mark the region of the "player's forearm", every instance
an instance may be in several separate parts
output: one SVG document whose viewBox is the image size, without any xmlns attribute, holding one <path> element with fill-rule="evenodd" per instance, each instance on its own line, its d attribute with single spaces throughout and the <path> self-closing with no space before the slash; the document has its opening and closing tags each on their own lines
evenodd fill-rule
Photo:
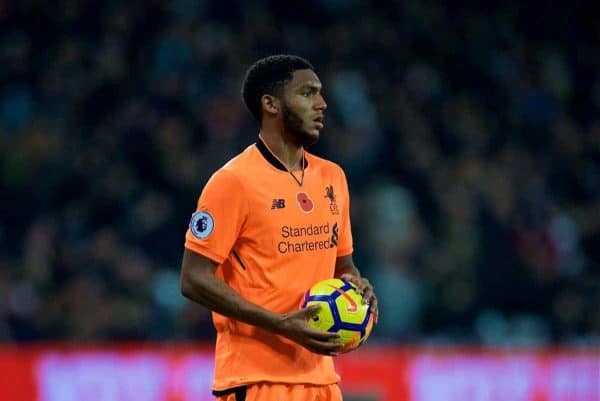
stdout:
<svg viewBox="0 0 600 401">
<path fill-rule="evenodd" d="M 344 266 L 339 269 L 336 269 L 334 277 L 339 279 L 342 275 L 346 274 L 350 274 L 357 277 L 361 277 L 360 271 L 354 266 Z"/>
<path fill-rule="evenodd" d="M 360 271 L 358 269 L 354 264 L 352 257 L 351 255 L 343 257 L 337 258 L 336 263 L 334 275 L 335 278 L 339 278 L 345 274 L 350 274 L 357 277 L 361 277 Z"/>
<path fill-rule="evenodd" d="M 214 277 L 207 277 L 201 282 L 189 282 L 182 292 L 188 298 L 219 314 L 271 331 L 275 331 L 279 315 L 266 310 L 248 301 L 220 280 Z"/>
<path fill-rule="evenodd" d="M 182 269 L 181 291 L 184 296 L 219 314 L 271 331 L 277 331 L 278 324 L 281 316 L 248 301 L 224 282 L 215 277 L 212 268 L 207 264 L 212 263 L 195 255 L 185 254 Z"/>
</svg>

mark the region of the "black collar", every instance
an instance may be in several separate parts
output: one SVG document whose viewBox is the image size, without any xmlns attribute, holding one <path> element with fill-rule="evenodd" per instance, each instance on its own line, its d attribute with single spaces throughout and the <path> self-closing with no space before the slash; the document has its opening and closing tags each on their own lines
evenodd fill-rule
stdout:
<svg viewBox="0 0 600 401">
<path fill-rule="evenodd" d="M 276 168 L 283 171 L 288 171 L 288 169 L 279 161 L 275 155 L 274 156 L 260 137 L 259 137 L 256 143 L 256 146 L 264 158 L 272 165 Z M 303 158 L 304 162 L 304 168 L 307 168 L 308 164 L 308 160 L 307 160 L 306 156 Z"/>
</svg>

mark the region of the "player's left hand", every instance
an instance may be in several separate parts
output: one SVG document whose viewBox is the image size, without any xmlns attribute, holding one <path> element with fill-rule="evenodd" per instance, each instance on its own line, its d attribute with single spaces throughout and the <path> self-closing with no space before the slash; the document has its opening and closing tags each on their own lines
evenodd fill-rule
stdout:
<svg viewBox="0 0 600 401">
<path fill-rule="evenodd" d="M 368 302 L 370 305 L 370 310 L 373 314 L 374 318 L 374 323 L 377 324 L 378 320 L 378 303 L 377 298 L 374 292 L 374 287 L 369 281 L 369 280 L 363 277 L 359 277 L 348 273 L 344 273 L 340 278 L 350 282 L 357 286 L 359 292 L 363 298 L 363 302 Z"/>
</svg>

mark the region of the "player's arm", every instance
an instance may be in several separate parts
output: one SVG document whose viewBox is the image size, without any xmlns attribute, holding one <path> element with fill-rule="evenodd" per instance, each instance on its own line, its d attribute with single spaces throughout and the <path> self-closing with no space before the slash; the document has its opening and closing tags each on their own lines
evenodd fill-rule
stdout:
<svg viewBox="0 0 600 401">
<path fill-rule="evenodd" d="M 355 265 L 353 261 L 352 254 L 336 258 L 335 274 L 334 275 L 335 278 L 341 278 L 345 274 L 349 274 L 357 277 L 361 277 L 360 271 L 358 269 Z"/>
<path fill-rule="evenodd" d="M 267 310 L 247 300 L 225 283 L 214 275 L 217 264 L 211 260 L 195 252 L 185 249 L 182 263 L 181 276 L 181 291 L 184 296 L 219 314 L 263 329 L 286 337 L 297 342 L 313 352 L 329 355 L 335 354 L 340 348 L 340 344 L 328 342 L 328 340 L 339 336 L 335 333 L 322 332 L 312 328 L 307 324 L 307 318 L 318 312 L 319 306 L 312 307 L 286 314 L 278 314 Z"/>
<path fill-rule="evenodd" d="M 202 305 L 208 309 L 225 316 L 273 331 L 276 327 L 279 316 L 247 301 L 223 281 L 215 277 L 214 273 L 217 267 L 216 263 L 209 259 L 185 248 L 181 273 L 181 291 L 184 296 Z"/>
<path fill-rule="evenodd" d="M 363 300 L 369 301 L 371 306 L 370 308 L 374 315 L 374 322 L 378 323 L 378 305 L 377 298 L 375 295 L 373 286 L 369 281 L 369 280 L 361 276 L 360 272 L 353 262 L 352 254 L 344 256 L 338 257 L 337 256 L 334 275 L 335 278 L 340 278 L 354 283 L 358 288 L 359 292 L 363 296 Z"/>
</svg>

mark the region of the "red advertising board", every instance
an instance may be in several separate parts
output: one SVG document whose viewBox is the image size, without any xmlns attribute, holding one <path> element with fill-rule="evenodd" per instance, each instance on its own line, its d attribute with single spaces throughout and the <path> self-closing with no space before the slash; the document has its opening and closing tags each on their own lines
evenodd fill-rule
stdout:
<svg viewBox="0 0 600 401">
<path fill-rule="evenodd" d="M 600 349 L 566 349 L 522 350 L 440 349 L 385 347 L 369 345 L 357 351 L 336 358 L 336 366 L 342 377 L 342 387 L 346 400 L 396 401 L 600 401 Z M 210 346 L 129 344 L 129 345 L 86 347 L 55 345 L 0 348 L 0 401 L 211 401 L 210 386 L 212 378 L 212 354 Z"/>
</svg>

